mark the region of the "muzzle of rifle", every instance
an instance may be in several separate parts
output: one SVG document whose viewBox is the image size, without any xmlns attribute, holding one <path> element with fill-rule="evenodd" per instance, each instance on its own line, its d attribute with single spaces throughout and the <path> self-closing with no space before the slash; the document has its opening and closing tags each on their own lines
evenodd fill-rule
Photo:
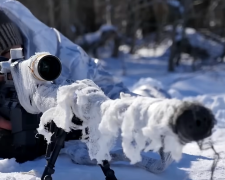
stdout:
<svg viewBox="0 0 225 180">
<path fill-rule="evenodd" d="M 212 135 L 212 130 L 216 122 L 214 115 L 212 114 L 210 110 L 209 110 L 203 106 L 199 105 L 192 105 L 181 113 L 176 120 L 176 121 L 171 124 L 172 128 L 174 131 L 178 136 L 182 144 L 186 144 L 190 142 L 197 141 L 195 142 L 200 141 Z"/>
</svg>

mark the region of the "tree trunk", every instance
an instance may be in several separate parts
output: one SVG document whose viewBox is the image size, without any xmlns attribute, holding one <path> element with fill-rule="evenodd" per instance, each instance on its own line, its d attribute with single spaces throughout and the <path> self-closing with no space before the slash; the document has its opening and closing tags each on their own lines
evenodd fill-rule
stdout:
<svg viewBox="0 0 225 180">
<path fill-rule="evenodd" d="M 110 0 L 106 0 L 106 24 L 107 24 L 111 25 L 112 23 L 112 8 L 111 1 Z"/>
<path fill-rule="evenodd" d="M 175 22 L 173 25 L 172 40 L 172 44 L 170 50 L 170 56 L 168 62 L 168 71 L 170 72 L 174 72 L 174 59 L 176 58 L 177 52 L 176 39 L 176 35 L 177 25 Z"/>
<path fill-rule="evenodd" d="M 65 36 L 69 38 L 70 39 L 72 39 L 74 36 L 72 31 L 71 30 L 70 15 L 70 11 L 69 0 L 61 0 L 59 1 L 60 13 L 59 19 L 60 21 L 60 28 L 61 32 L 63 32 Z"/>
<path fill-rule="evenodd" d="M 55 11 L 54 0 L 47 0 L 48 6 L 49 12 L 48 10 L 49 18 L 49 26 L 54 27 L 55 27 Z"/>
</svg>

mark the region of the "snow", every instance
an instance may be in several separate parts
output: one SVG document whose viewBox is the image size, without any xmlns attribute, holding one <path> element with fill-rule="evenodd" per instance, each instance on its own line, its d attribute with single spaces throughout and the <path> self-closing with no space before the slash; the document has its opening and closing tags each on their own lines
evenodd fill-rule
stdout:
<svg viewBox="0 0 225 180">
<path fill-rule="evenodd" d="M 203 37 L 205 36 L 203 35 L 195 30 L 196 29 L 190 28 L 189 27 L 185 29 L 185 35 L 187 39 L 188 39 L 190 44 L 194 47 L 200 48 L 204 50 L 209 54 L 209 58 L 207 58 L 211 60 L 218 57 L 219 56 L 221 56 L 224 50 L 224 46 L 223 43 L 219 43 L 211 39 Z M 183 27 L 182 26 L 178 26 L 176 32 L 177 32 L 176 36 L 176 40 L 178 41 L 181 40 L 182 36 Z M 171 32 L 172 28 L 171 26 L 167 26 L 166 25 L 165 30 Z"/>
<path fill-rule="evenodd" d="M 170 98 L 171 97 L 168 92 L 165 91 L 164 89 L 165 89 L 161 82 L 158 81 L 154 79 L 149 77 L 150 78 L 141 78 L 134 86 L 130 88 L 131 91 L 137 94 L 144 96 L 162 98 L 166 97 Z"/>
<path fill-rule="evenodd" d="M 183 13 L 184 12 L 184 8 L 181 4 L 180 1 L 176 0 L 167 0 L 167 3 L 172 6 L 179 9 L 180 13 Z"/>
<path fill-rule="evenodd" d="M 126 56 L 121 59 L 105 59 L 102 63 L 105 67 L 119 78 L 121 78 L 128 87 L 133 91 L 138 91 L 147 95 L 149 95 L 143 91 L 153 86 L 165 89 L 174 98 L 192 101 L 196 100 L 203 103 L 212 110 L 218 120 L 218 124 L 213 137 L 215 144 L 216 142 L 215 148 L 217 152 L 221 152 L 221 159 L 219 162 L 214 174 L 214 180 L 220 180 L 225 178 L 224 170 L 225 168 L 224 151 L 225 147 L 224 143 L 225 113 L 225 87 L 224 78 L 225 66 L 221 64 L 221 65 L 202 71 L 198 71 L 194 73 L 187 72 L 167 73 L 166 69 L 167 65 L 166 60 L 166 56 L 153 56 L 149 57 L 150 54 L 143 56 L 139 54 L 134 56 Z M 210 171 L 213 160 L 213 154 L 212 150 L 207 150 L 201 151 L 196 143 L 190 143 L 184 147 L 181 161 L 172 163 L 164 173 L 160 174 L 153 174 L 142 169 L 134 166 L 126 162 L 113 163 L 111 166 L 119 180 L 123 180 L 127 179 L 132 180 L 138 180 L 136 179 L 147 180 L 151 179 L 158 180 L 206 180 L 210 179 Z M 10 159 L 0 160 L 0 180 L 39 180 L 46 164 L 44 157 L 40 157 L 34 161 L 21 164 L 16 163 L 14 159 Z M 55 172 L 53 176 L 53 180 L 60 180 L 64 179 L 69 180 L 75 179 L 82 180 L 104 179 L 105 178 L 101 170 L 98 166 L 86 166 L 73 163 L 70 158 L 66 155 L 61 154 L 56 163 Z M 149 153 L 148 155 L 158 158 L 156 153 Z M 24 174 L 19 172 L 27 172 L 31 170 L 31 174 Z M 125 74 L 124 74 L 120 67 L 125 67 Z M 32 173 L 37 175 L 39 177 L 34 177 Z M 144 86 L 146 88 L 140 88 Z"/>
<path fill-rule="evenodd" d="M 175 0 L 168 0 L 167 2 L 171 5 L 176 6 L 174 7 L 178 7 L 181 6 L 180 2 Z"/>
<path fill-rule="evenodd" d="M 100 39 L 103 32 L 112 31 L 116 32 L 117 31 L 116 27 L 112 26 L 113 25 L 104 24 L 99 28 L 100 29 L 94 32 L 85 34 L 85 36 L 80 39 L 79 39 L 75 42 L 79 44 L 84 43 L 86 43 L 91 44 L 99 40 Z M 83 42 L 84 41 L 86 42 Z"/>
</svg>

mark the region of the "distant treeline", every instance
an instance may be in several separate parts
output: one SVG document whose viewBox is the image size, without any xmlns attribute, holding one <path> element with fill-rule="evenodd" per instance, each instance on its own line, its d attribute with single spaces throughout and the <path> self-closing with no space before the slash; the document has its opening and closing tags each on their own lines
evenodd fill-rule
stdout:
<svg viewBox="0 0 225 180">
<path fill-rule="evenodd" d="M 56 27 L 59 30 L 70 39 L 76 38 L 76 36 L 95 31 L 103 24 L 107 23 L 111 23 L 117 27 L 124 34 L 131 37 L 136 31 L 141 29 L 143 35 L 157 31 L 161 31 L 163 26 L 168 24 L 172 24 L 176 21 L 182 21 L 182 19 L 186 18 L 186 26 L 195 28 L 196 29 L 206 29 L 219 35 L 224 36 L 225 26 L 225 0 L 121 0 L 74 0 L 18 0 L 21 2 L 31 10 L 31 12 L 43 22 L 50 26 Z"/>
</svg>

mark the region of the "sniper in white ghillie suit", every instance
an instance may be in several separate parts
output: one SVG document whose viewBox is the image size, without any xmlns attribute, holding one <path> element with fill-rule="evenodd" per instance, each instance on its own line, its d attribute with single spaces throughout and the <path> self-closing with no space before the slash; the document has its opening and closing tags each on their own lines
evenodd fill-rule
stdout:
<svg viewBox="0 0 225 180">
<path fill-rule="evenodd" d="M 199 104 L 172 99 L 164 99 L 134 96 L 134 97 L 121 93 L 120 99 L 112 100 L 91 80 L 86 79 L 61 85 L 40 81 L 36 79 L 32 76 L 28 67 L 31 61 L 36 58 L 37 54 L 29 59 L 12 65 L 11 70 L 18 95 L 21 105 L 30 113 L 43 113 L 40 124 L 38 129 L 39 133 L 44 135 L 49 143 L 52 135 L 52 134 L 45 129 L 45 125 L 53 120 L 57 127 L 69 132 L 73 129 L 81 129 L 83 132 L 83 140 L 86 144 L 88 149 L 88 154 L 91 160 L 96 160 L 100 163 L 104 160 L 111 160 L 111 159 L 111 155 L 116 153 L 111 151 L 118 136 L 122 135 L 122 144 L 124 157 L 117 153 L 116 158 L 111 161 L 117 159 L 125 160 L 129 159 L 131 163 L 142 162 L 137 166 L 142 167 L 146 167 L 146 159 L 140 155 L 140 151 L 159 151 L 164 150 L 160 154 L 162 162 L 155 162 L 148 170 L 154 172 L 158 172 L 164 170 L 172 161 L 172 159 L 178 160 L 181 158 L 182 148 L 187 142 L 200 140 L 210 135 L 214 122 L 214 118 L 210 111 Z M 72 122 L 74 115 L 83 121 L 82 126 L 77 125 Z M 88 133 L 85 132 L 88 128 Z"/>
</svg>

